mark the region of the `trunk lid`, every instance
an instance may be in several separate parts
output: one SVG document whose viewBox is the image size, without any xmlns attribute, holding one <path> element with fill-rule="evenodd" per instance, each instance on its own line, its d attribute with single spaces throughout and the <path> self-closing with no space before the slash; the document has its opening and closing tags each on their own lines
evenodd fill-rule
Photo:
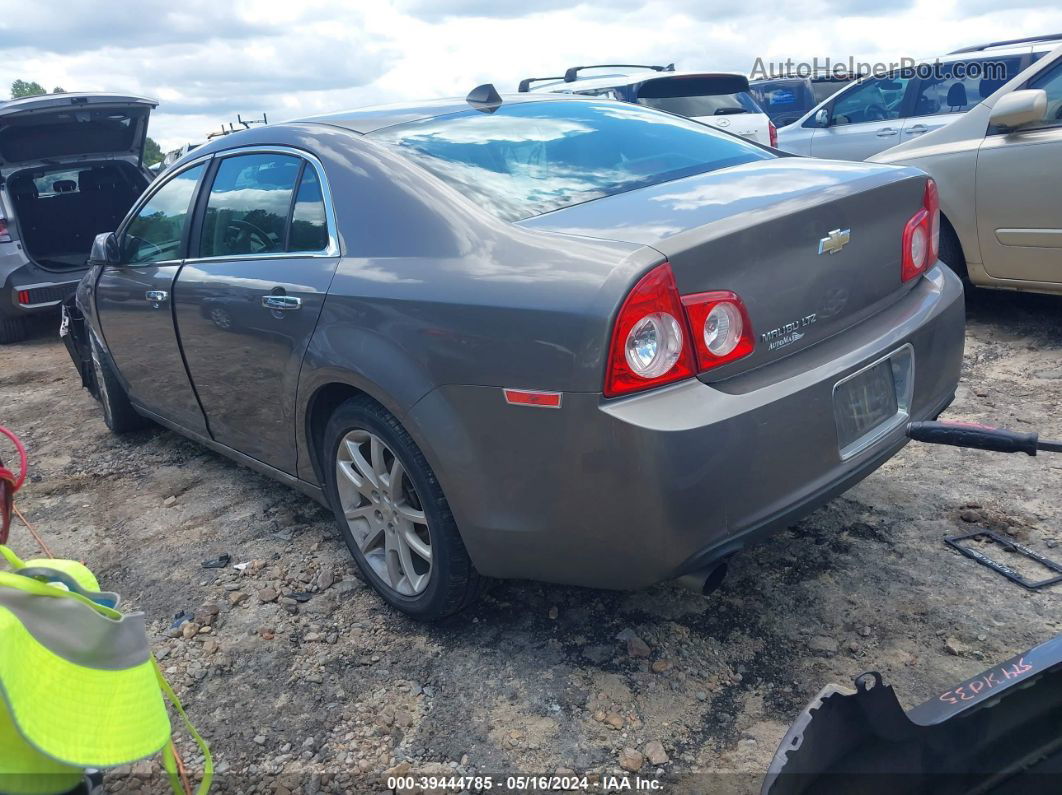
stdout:
<svg viewBox="0 0 1062 795">
<path fill-rule="evenodd" d="M 0 174 L 6 175 L 18 169 L 119 156 L 139 166 L 142 161 L 150 111 L 159 104 L 151 99 L 111 94 L 68 93 L 36 96 L 0 103 Z"/>
<path fill-rule="evenodd" d="M 810 347 L 876 313 L 902 296 L 916 282 L 900 283 L 903 226 L 921 208 L 926 174 L 914 168 L 885 168 L 872 164 L 783 157 L 698 175 L 587 202 L 523 221 L 522 226 L 576 235 L 638 243 L 652 247 L 669 259 L 681 295 L 717 290 L 734 290 L 746 304 L 757 344 L 750 356 L 707 372 L 701 380 L 721 380 Z M 850 238 L 833 253 L 828 250 L 838 246 L 846 229 Z"/>
</svg>

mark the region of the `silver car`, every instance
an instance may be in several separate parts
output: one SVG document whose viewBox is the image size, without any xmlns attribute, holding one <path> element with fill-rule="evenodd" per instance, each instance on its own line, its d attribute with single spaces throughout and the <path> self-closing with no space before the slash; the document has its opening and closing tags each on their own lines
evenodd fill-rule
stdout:
<svg viewBox="0 0 1062 795">
<path fill-rule="evenodd" d="M 849 85 L 792 123 L 778 130 L 778 147 L 795 154 L 833 159 L 860 160 L 944 126 L 975 106 L 1057 45 L 1058 37 L 1048 37 L 1002 42 L 963 49 L 917 67 L 897 70 L 886 75 L 866 77 Z"/>
<path fill-rule="evenodd" d="M 364 577 L 394 606 L 418 618 L 437 618 L 469 604 L 484 577 L 527 578 L 605 588 L 637 588 L 674 577 L 712 587 L 730 554 L 792 521 L 872 472 L 904 446 L 906 421 L 934 417 L 953 399 L 965 341 L 961 282 L 936 257 L 937 204 L 935 186 L 918 169 L 794 158 L 684 118 L 637 105 L 551 94 L 500 96 L 489 86 L 465 99 L 352 111 L 241 132 L 210 141 L 168 169 L 116 230 L 100 239 L 67 325 L 76 361 L 116 432 L 151 418 L 329 504 Z"/>
</svg>

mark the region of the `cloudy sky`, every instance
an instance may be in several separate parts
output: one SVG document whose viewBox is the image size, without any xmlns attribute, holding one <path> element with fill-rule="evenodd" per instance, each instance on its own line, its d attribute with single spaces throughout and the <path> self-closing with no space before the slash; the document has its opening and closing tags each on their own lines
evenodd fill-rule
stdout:
<svg viewBox="0 0 1062 795">
<path fill-rule="evenodd" d="M 288 0 L 281 2 L 230 0 L 114 0 L 92 3 L 75 0 L 0 0 L 0 99 L 14 79 L 35 80 L 49 89 L 122 91 L 157 98 L 161 104 L 152 119 L 151 134 L 167 149 L 200 139 L 240 113 L 247 117 L 266 112 L 272 121 L 368 104 L 465 93 L 480 82 L 493 81 L 502 91 L 513 90 L 521 76 L 555 74 L 566 66 L 594 62 L 676 63 L 680 69 L 750 70 L 758 57 L 770 61 L 830 58 L 891 62 L 903 57 L 929 57 L 978 42 L 1062 31 L 1062 4 L 1057 0 L 775 0 L 741 3 L 734 0 L 615 0 L 590 3 L 577 0 Z"/>
</svg>

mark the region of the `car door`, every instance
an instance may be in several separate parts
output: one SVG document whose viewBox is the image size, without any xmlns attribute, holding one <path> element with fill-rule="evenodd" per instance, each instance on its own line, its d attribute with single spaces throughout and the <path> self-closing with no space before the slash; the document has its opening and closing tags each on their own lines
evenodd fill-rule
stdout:
<svg viewBox="0 0 1062 795">
<path fill-rule="evenodd" d="M 913 139 L 945 125 L 972 108 L 1004 85 L 1021 70 L 1022 57 L 1016 55 L 985 60 L 961 61 L 928 67 L 911 88 L 912 97 L 910 113 L 904 121 L 900 136 L 901 142 Z"/>
<path fill-rule="evenodd" d="M 1011 131 L 989 131 L 978 152 L 976 183 L 977 226 L 984 267 L 993 277 L 1062 284 L 1062 188 L 1062 65 L 1060 61 L 1030 80 L 1023 88 L 1044 90 L 1047 95 L 1047 112 L 1043 121 Z"/>
<path fill-rule="evenodd" d="M 195 256 L 187 260 L 175 284 L 175 316 L 188 369 L 204 411 L 214 440 L 288 473 L 295 474 L 295 398 L 303 355 L 313 331 L 338 262 L 338 244 L 321 162 L 294 149 L 242 150 L 216 157 L 201 197 L 191 246 Z"/>
<path fill-rule="evenodd" d="M 811 143 L 811 154 L 816 157 L 849 160 L 862 160 L 899 143 L 904 105 L 911 74 L 906 72 L 887 76 L 866 79 L 854 87 L 838 95 L 828 106 L 828 125 L 814 134 Z"/>
<path fill-rule="evenodd" d="M 189 430 L 206 434 L 206 423 L 181 357 L 172 314 L 173 282 L 181 266 L 187 239 L 192 206 L 207 166 L 206 161 L 190 165 L 173 174 L 141 203 L 118 233 L 120 264 L 105 266 L 96 284 L 95 298 L 100 327 L 109 353 L 126 385 L 130 397 L 137 404 Z"/>
</svg>

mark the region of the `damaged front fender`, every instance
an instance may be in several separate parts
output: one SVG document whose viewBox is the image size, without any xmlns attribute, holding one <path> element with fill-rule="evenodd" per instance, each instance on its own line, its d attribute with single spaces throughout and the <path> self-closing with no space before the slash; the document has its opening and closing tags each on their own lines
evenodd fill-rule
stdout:
<svg viewBox="0 0 1062 795">
<path fill-rule="evenodd" d="M 776 752 L 760 795 L 797 795 L 825 793 L 971 795 L 991 792 L 996 795 L 1062 792 L 1062 635 L 976 675 L 905 713 L 893 689 L 874 671 L 855 679 L 855 693 L 829 684 L 794 722 Z"/>
</svg>

